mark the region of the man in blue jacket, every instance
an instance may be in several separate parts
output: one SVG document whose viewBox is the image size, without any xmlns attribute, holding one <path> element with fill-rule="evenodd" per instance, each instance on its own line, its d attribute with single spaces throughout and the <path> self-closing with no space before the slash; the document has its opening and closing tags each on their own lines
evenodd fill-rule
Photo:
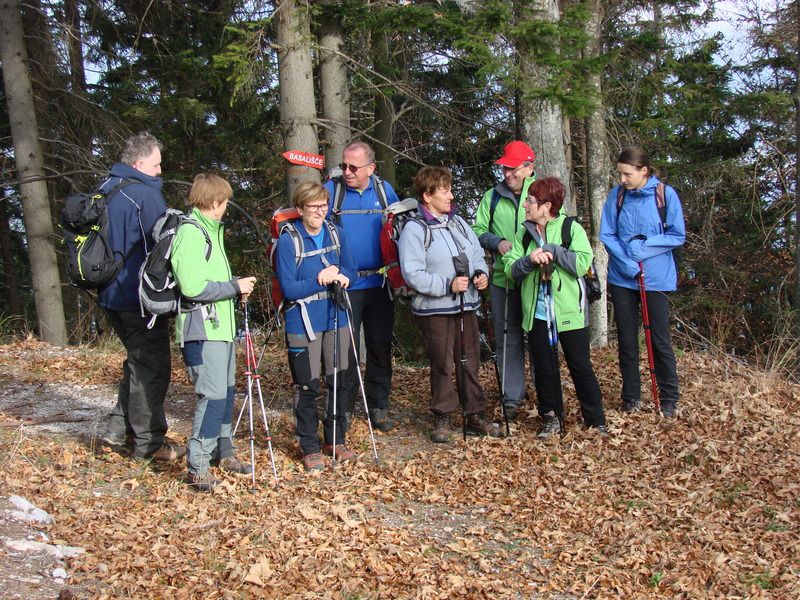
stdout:
<svg viewBox="0 0 800 600">
<path fill-rule="evenodd" d="M 363 322 L 366 351 L 366 370 L 364 381 L 370 419 L 375 427 L 382 431 L 390 431 L 394 425 L 389 414 L 389 399 L 392 373 L 391 350 L 393 332 L 394 310 L 393 302 L 380 270 L 383 265 L 380 244 L 383 208 L 399 199 L 390 184 L 374 175 L 376 167 L 374 150 L 365 142 L 355 141 L 344 147 L 341 165 L 342 177 L 333 179 L 325 184 L 330 196 L 331 209 L 328 216 L 343 229 L 358 270 L 358 275 L 348 289 L 353 311 L 352 327 L 357 341 Z M 347 412 L 352 415 L 358 393 L 358 380 L 354 369 L 359 368 L 359 360 L 351 360 L 348 377 Z"/>
<path fill-rule="evenodd" d="M 169 319 L 157 319 L 151 330 L 147 328 L 148 319 L 142 316 L 138 296 L 139 272 L 147 253 L 154 246 L 151 234 L 155 221 L 167 211 L 162 193 L 161 162 L 162 145 L 151 133 L 141 132 L 127 141 L 119 162 L 112 167 L 102 189 L 110 190 L 123 180 L 127 183 L 112 195 L 108 202 L 109 242 L 115 254 L 124 261 L 116 278 L 99 291 L 98 299 L 127 353 L 119 386 L 117 402 L 111 413 L 109 425 L 100 441 L 115 447 L 130 446 L 134 459 L 168 462 L 177 460 L 185 454 L 185 448 L 165 443 L 167 424 L 164 409 L 164 401 L 171 375 Z"/>
</svg>

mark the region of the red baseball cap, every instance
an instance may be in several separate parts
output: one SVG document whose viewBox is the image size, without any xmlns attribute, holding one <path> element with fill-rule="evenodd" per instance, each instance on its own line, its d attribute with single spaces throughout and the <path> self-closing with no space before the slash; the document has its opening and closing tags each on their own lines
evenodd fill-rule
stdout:
<svg viewBox="0 0 800 600">
<path fill-rule="evenodd" d="M 522 141 L 512 141 L 505 145 L 502 156 L 494 163 L 514 169 L 526 162 L 531 162 L 535 160 L 535 153 L 531 147 Z"/>
</svg>

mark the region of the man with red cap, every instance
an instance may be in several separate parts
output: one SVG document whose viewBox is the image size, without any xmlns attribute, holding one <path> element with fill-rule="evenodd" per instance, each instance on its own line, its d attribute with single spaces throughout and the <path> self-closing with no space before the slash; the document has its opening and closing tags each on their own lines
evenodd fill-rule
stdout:
<svg viewBox="0 0 800 600">
<path fill-rule="evenodd" d="M 506 414 L 509 420 L 515 420 L 526 394 L 525 369 L 525 349 L 520 292 L 516 284 L 505 276 L 501 257 L 511 249 L 518 228 L 525 218 L 524 202 L 528 188 L 533 181 L 535 153 L 527 143 L 516 140 L 505 145 L 503 154 L 495 163 L 502 167 L 503 181 L 485 193 L 480 203 L 473 228 L 482 247 L 492 253 L 494 260 L 490 289 L 496 349 L 495 353 L 498 367 L 501 374 L 501 384 Z"/>
</svg>

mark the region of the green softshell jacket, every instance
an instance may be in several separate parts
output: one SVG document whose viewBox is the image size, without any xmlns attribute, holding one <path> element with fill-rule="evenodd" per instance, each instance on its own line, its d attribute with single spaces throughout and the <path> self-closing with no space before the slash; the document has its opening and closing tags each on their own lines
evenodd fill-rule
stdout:
<svg viewBox="0 0 800 600">
<path fill-rule="evenodd" d="M 593 257 L 593 253 L 586 233 L 576 220 L 571 225 L 572 242 L 569 249 L 564 249 L 561 245 L 561 231 L 566 214 L 562 212 L 558 217 L 547 223 L 545 231 L 546 244 L 540 237 L 535 223 L 524 221 L 518 231 L 512 249 L 502 257 L 506 275 L 522 285 L 521 294 L 523 315 L 522 326 L 524 330 L 531 331 L 533 327 L 541 272 L 540 268 L 531 262 L 529 255 L 538 246 L 554 255 L 554 268 L 552 278 L 552 287 L 557 328 L 559 332 L 581 329 L 589 325 L 588 301 L 583 277 L 590 267 Z M 523 240 L 526 231 L 531 233 L 529 241 L 523 249 Z"/>
<path fill-rule="evenodd" d="M 533 176 L 524 180 L 519 203 L 509 188 L 502 182 L 485 193 L 480 203 L 477 211 L 476 220 L 472 228 L 479 240 L 481 246 L 492 254 L 493 259 L 491 283 L 499 287 L 505 287 L 507 279 L 504 269 L 503 261 L 498 249 L 499 243 L 504 239 L 513 244 L 516 234 L 525 218 L 524 202 L 527 196 L 528 189 L 534 180 Z M 495 190 L 499 197 L 494 213 L 493 219 L 491 219 L 491 202 Z M 513 280 L 508 280 L 509 289 L 516 288 Z"/>
<path fill-rule="evenodd" d="M 190 216 L 198 222 L 209 234 L 212 250 L 208 261 L 205 260 L 206 242 L 202 232 L 191 224 L 184 224 L 178 230 L 173 243 L 171 262 L 174 275 L 183 296 L 193 301 L 205 303 L 200 309 L 176 316 L 176 338 L 179 344 L 201 340 L 233 342 L 235 335 L 235 320 L 233 299 L 239 295 L 238 283 L 232 276 L 224 247 L 224 227 L 221 222 L 208 218 L 195 207 Z"/>
</svg>

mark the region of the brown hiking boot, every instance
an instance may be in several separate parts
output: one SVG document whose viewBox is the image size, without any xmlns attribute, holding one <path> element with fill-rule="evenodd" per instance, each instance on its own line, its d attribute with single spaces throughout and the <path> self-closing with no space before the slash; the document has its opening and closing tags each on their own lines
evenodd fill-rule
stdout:
<svg viewBox="0 0 800 600">
<path fill-rule="evenodd" d="M 483 412 L 480 412 L 467 416 L 467 421 L 466 428 L 468 434 L 493 437 L 501 437 L 501 431 L 499 425 L 486 419 Z"/>
<path fill-rule="evenodd" d="M 431 441 L 434 443 L 446 443 L 450 441 L 451 433 L 451 415 L 448 414 L 444 415 L 434 414 L 434 428 L 431 434 Z"/>
<path fill-rule="evenodd" d="M 199 492 L 212 492 L 213 490 L 219 482 L 211 473 L 207 472 L 204 474 L 196 474 L 188 473 L 187 480 L 191 488 Z"/>
<path fill-rule="evenodd" d="M 164 442 L 160 448 L 149 457 L 147 457 L 159 462 L 174 462 L 182 458 L 186 453 L 186 447 Z"/>
<path fill-rule="evenodd" d="M 339 462 L 347 462 L 356 459 L 356 454 L 346 446 L 343 444 L 336 444 L 336 460 Z M 329 456 L 333 455 L 333 444 L 325 444 L 323 447 L 323 453 Z"/>
<path fill-rule="evenodd" d="M 381 432 L 389 432 L 394 428 L 395 424 L 391 418 L 388 409 L 379 409 L 370 409 L 369 414 L 372 425 Z"/>
<path fill-rule="evenodd" d="M 252 465 L 241 461 L 235 456 L 229 456 L 223 458 L 218 461 L 218 465 L 221 470 L 233 473 L 247 475 L 252 473 Z"/>
<path fill-rule="evenodd" d="M 303 464 L 306 471 L 311 472 L 317 471 L 321 471 L 325 469 L 325 463 L 323 458 L 320 453 L 314 453 L 310 454 L 303 455 Z"/>
</svg>

